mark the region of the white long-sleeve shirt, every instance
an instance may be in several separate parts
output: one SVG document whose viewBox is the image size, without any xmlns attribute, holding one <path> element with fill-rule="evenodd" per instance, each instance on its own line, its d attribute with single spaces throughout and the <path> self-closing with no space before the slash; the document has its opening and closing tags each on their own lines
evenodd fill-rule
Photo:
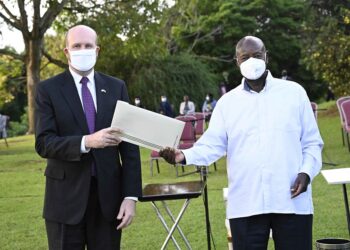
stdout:
<svg viewBox="0 0 350 250">
<path fill-rule="evenodd" d="M 192 101 L 188 101 L 188 110 L 185 110 L 186 102 L 181 102 L 179 110 L 179 112 L 181 115 L 194 114 L 195 112 L 195 106 L 193 102 Z"/>
<path fill-rule="evenodd" d="M 291 194 L 291 188 L 298 174 L 302 172 L 308 174 L 311 180 L 319 173 L 322 164 L 321 155 L 323 144 L 311 106 L 310 102 L 304 89 L 297 83 L 274 78 L 269 73 L 263 90 L 258 93 L 248 89 L 243 80 L 240 85 L 220 98 L 214 110 L 208 129 L 191 149 L 183 151 L 187 164 L 204 165 L 210 165 L 221 157 L 227 154 L 228 194 L 227 211 L 227 218 L 236 218 L 268 213 L 312 214 L 313 210 L 311 185 L 308 186 L 307 191 L 292 199 Z"/>
</svg>

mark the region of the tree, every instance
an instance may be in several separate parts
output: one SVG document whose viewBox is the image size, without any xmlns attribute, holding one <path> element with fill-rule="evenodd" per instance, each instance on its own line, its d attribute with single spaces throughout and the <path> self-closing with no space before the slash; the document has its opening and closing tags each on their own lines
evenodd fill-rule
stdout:
<svg viewBox="0 0 350 250">
<path fill-rule="evenodd" d="M 64 43 L 64 35 L 68 28 L 79 23 L 89 25 L 95 29 L 99 35 L 99 42 L 102 48 L 96 69 L 128 80 L 133 73 L 141 67 L 142 62 L 149 60 L 153 54 L 161 54 L 162 35 L 158 28 L 162 10 L 167 6 L 164 0 L 147 1 L 139 0 L 124 1 L 126 0 L 107 1 L 81 0 L 77 1 L 67 0 L 56 1 L 50 0 L 43 1 L 37 0 L 26 1 L 22 0 L 14 1 L 5 3 L 0 0 L 0 19 L 10 27 L 21 31 L 25 44 L 25 50 L 24 54 L 17 54 L 14 50 L 4 49 L 0 50 L 0 53 L 22 61 L 26 67 L 27 90 L 28 96 L 29 130 L 30 134 L 34 131 L 34 99 L 35 85 L 39 82 L 41 77 L 45 79 L 57 73 L 67 66 L 62 50 Z M 53 36 L 44 35 L 51 25 L 57 34 Z M 31 13 L 33 18 L 32 22 L 28 19 Z M 41 14 L 42 9 L 46 9 L 45 13 Z M 15 15 L 17 8 L 19 15 Z"/>
<path fill-rule="evenodd" d="M 147 109 L 156 110 L 159 108 L 160 98 L 161 95 L 166 95 L 171 103 L 174 105 L 175 110 L 177 110 L 185 95 L 189 95 L 191 100 L 195 102 L 197 110 L 201 110 L 201 104 L 203 103 L 205 96 L 208 92 L 215 94 L 218 92 L 218 87 L 216 84 L 217 79 L 215 75 L 211 73 L 207 65 L 203 63 L 199 60 L 187 54 L 183 54 L 179 55 L 170 55 L 163 57 L 157 57 L 142 66 L 132 78 L 133 86 L 130 90 L 130 95 L 134 97 L 139 95 Z"/>
<path fill-rule="evenodd" d="M 76 15 L 72 12 L 64 11 L 54 24 L 55 30 L 60 34 L 73 24 L 80 23 L 87 25 L 95 29 L 98 35 L 98 43 L 101 48 L 95 69 L 110 75 L 118 77 L 125 80 L 131 97 L 142 94 L 134 90 L 139 89 L 138 83 L 135 82 L 135 77 L 145 70 L 153 60 L 160 60 L 167 56 L 167 51 L 161 21 L 164 11 L 167 7 L 166 1 L 160 0 L 147 1 L 143 0 L 131 0 L 127 1 L 121 0 L 115 1 L 108 1 L 102 6 L 91 11 L 85 15 Z M 143 100 L 148 103 L 153 101 L 153 97 L 146 95 Z M 173 83 L 167 82 L 168 86 Z M 166 84 L 162 87 L 167 88 Z"/>
<path fill-rule="evenodd" d="M 172 13 L 172 25 L 172 49 L 178 53 L 188 51 L 203 60 L 207 61 L 219 77 L 224 72 L 229 72 L 229 82 L 239 84 L 241 77 L 238 69 L 235 65 L 234 57 L 235 45 L 241 38 L 247 35 L 253 35 L 261 38 L 264 42 L 268 50 L 269 63 L 268 66 L 274 76 L 279 77 L 282 69 L 287 69 L 292 75 L 294 80 L 299 82 L 308 88 L 313 83 L 312 74 L 305 70 L 305 66 L 301 64 L 301 48 L 300 33 L 303 22 L 305 0 L 297 0 L 293 1 L 285 0 L 220 0 L 216 1 L 204 0 L 179 0 L 175 6 L 171 9 Z"/>
<path fill-rule="evenodd" d="M 20 60 L 15 60 L 11 57 L 6 55 L 0 55 L 0 113 L 10 115 L 11 121 L 19 121 L 22 114 L 26 105 L 26 101 L 25 78 L 25 71 L 23 62 Z M 8 50 L 11 51 L 11 49 Z"/>
<path fill-rule="evenodd" d="M 350 95 L 349 83 L 350 81 L 350 73 L 348 69 L 350 68 L 350 2 L 338 0 L 333 1 L 321 0 L 312 0 L 308 6 L 310 15 L 305 24 L 303 37 L 304 43 L 304 60 L 313 73 L 321 80 L 327 83 L 333 90 L 337 96 L 341 96 Z"/>
<path fill-rule="evenodd" d="M 23 57 L 22 58 L 26 66 L 26 78 L 28 101 L 28 114 L 29 124 L 28 133 L 34 133 L 34 98 L 36 85 L 40 80 L 40 69 L 43 46 L 43 42 L 45 34 L 68 1 L 69 0 L 63 0 L 59 1 L 49 0 L 46 3 L 42 4 L 40 0 L 32 0 L 31 3 L 33 13 L 32 16 L 32 21 L 28 20 L 28 13 L 26 9 L 26 4 L 24 0 L 17 0 L 17 7 L 19 15 L 14 14 L 15 12 L 12 8 L 16 5 L 15 3 L 0 1 L 0 18 L 9 26 L 20 31 L 22 34 L 25 46 L 25 51 L 23 56 L 17 55 L 10 51 L 6 50 L 1 50 L 0 53 L 8 55 L 17 58 Z M 42 7 L 46 7 L 46 10 L 43 14 L 41 13 Z"/>
</svg>

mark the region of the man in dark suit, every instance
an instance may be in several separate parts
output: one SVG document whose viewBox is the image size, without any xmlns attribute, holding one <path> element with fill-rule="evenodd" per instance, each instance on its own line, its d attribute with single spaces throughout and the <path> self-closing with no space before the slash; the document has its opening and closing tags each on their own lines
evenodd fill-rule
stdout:
<svg viewBox="0 0 350 250">
<path fill-rule="evenodd" d="M 161 101 L 159 109 L 159 113 L 160 113 L 166 116 L 174 118 L 173 117 L 175 116 L 174 113 L 173 109 L 171 105 L 168 101 L 166 96 L 164 95 L 161 96 Z"/>
<path fill-rule="evenodd" d="M 130 224 L 135 213 L 135 204 L 141 193 L 141 179 L 139 147 L 119 140 L 117 128 L 110 128 L 115 106 L 118 100 L 129 101 L 126 87 L 123 81 L 94 71 L 94 67 L 99 50 L 96 32 L 88 26 L 78 25 L 68 31 L 66 37 L 66 46 L 64 50 L 70 69 L 38 84 L 36 95 L 36 136 L 35 147 L 38 154 L 47 159 L 47 167 L 45 171 L 46 185 L 43 217 L 45 218 L 48 239 L 49 249 L 85 249 L 85 245 L 90 249 L 120 249 L 121 230 Z"/>
</svg>

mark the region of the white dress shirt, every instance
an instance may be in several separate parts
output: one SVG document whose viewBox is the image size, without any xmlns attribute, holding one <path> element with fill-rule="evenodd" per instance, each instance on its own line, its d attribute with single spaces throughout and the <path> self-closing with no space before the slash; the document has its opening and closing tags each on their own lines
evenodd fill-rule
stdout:
<svg viewBox="0 0 350 250">
<path fill-rule="evenodd" d="M 220 98 L 213 112 L 208 129 L 191 149 L 183 151 L 187 164 L 204 165 L 210 165 L 221 157 L 227 154 L 228 191 L 227 218 L 236 218 L 268 213 L 312 214 L 313 210 L 311 185 L 308 186 L 307 191 L 292 199 L 291 194 L 291 188 L 298 174 L 302 172 L 308 174 L 311 180 L 319 173 L 322 164 L 321 155 L 323 144 L 311 106 L 310 102 L 304 89 L 298 83 L 273 78 L 269 72 L 264 89 L 258 93 L 246 88 L 244 82 L 240 85 Z"/>
<path fill-rule="evenodd" d="M 89 80 L 87 84 L 87 88 L 88 87 L 93 99 L 94 104 L 96 112 L 97 112 L 96 97 L 96 90 L 94 76 L 94 70 L 92 70 L 92 71 L 90 74 L 86 76 Z M 80 82 L 82 78 L 82 76 L 73 71 L 70 67 L 69 69 L 71 74 L 72 74 L 76 87 L 78 91 L 79 96 L 82 104 L 83 106 L 82 95 L 81 84 Z"/>
<path fill-rule="evenodd" d="M 89 75 L 85 76 L 89 79 L 89 83 L 88 81 L 87 86 L 88 87 L 92 96 L 96 112 L 97 112 L 96 93 L 96 89 L 94 77 L 94 70 L 92 70 L 92 71 Z M 73 71 L 70 67 L 69 69 L 71 74 L 72 74 L 78 93 L 81 101 L 82 107 L 83 107 L 82 95 L 81 84 L 80 82 L 82 78 L 82 76 Z M 82 137 L 82 138 L 80 150 L 81 150 L 81 153 L 87 153 L 91 150 L 90 149 L 85 147 L 85 136 Z M 125 197 L 125 199 L 129 199 L 131 200 L 138 201 L 138 198 L 136 197 Z"/>
<path fill-rule="evenodd" d="M 196 113 L 195 112 L 195 106 L 193 102 L 192 101 L 188 101 L 188 106 L 189 110 L 188 108 L 187 113 L 185 113 L 185 108 L 186 102 L 182 102 L 180 105 L 179 112 L 181 115 L 192 114 Z"/>
</svg>

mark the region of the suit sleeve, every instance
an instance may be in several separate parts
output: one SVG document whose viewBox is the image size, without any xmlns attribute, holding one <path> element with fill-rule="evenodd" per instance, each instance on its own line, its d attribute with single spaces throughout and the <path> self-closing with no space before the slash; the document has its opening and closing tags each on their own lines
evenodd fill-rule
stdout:
<svg viewBox="0 0 350 250">
<path fill-rule="evenodd" d="M 141 167 L 139 147 L 136 145 L 124 141 L 119 144 L 118 149 L 119 147 L 119 153 L 121 158 L 123 171 L 123 197 L 131 196 L 134 197 L 140 197 L 142 188 L 141 173 Z M 125 84 L 122 84 L 122 96 L 121 100 L 124 101 L 129 102 L 129 98 Z"/>
<path fill-rule="evenodd" d="M 38 154 L 44 158 L 49 158 L 62 160 L 69 161 L 79 161 L 81 158 L 80 147 L 82 136 L 59 136 L 59 132 L 56 123 L 56 116 L 52 102 L 50 96 L 48 92 L 45 88 L 45 84 L 39 83 L 36 90 L 35 105 L 35 126 L 36 130 L 35 135 L 35 148 Z"/>
</svg>

